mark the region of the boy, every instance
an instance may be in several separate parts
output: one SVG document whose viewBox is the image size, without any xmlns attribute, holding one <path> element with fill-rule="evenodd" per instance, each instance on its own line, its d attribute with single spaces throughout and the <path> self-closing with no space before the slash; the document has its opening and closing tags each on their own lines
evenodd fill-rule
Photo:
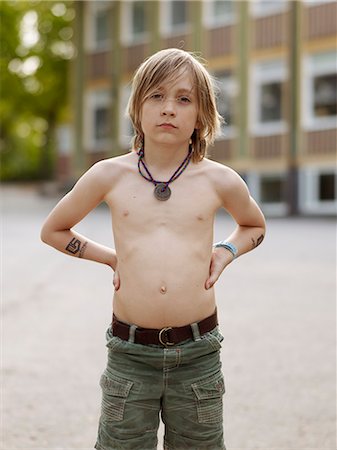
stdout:
<svg viewBox="0 0 337 450">
<path fill-rule="evenodd" d="M 224 450 L 222 400 L 224 385 L 220 361 L 221 335 L 217 327 L 216 306 L 213 286 L 226 266 L 235 258 L 253 249 L 262 242 L 265 231 L 264 217 L 239 176 L 229 168 L 205 158 L 206 145 L 213 141 L 220 123 L 210 76 L 202 64 L 191 54 L 179 49 L 166 49 L 155 54 L 143 63 L 135 74 L 128 110 L 135 130 L 133 149 L 129 154 L 99 162 L 86 172 L 71 191 L 59 203 L 46 220 L 41 235 L 44 242 L 67 254 L 109 265 L 114 271 L 113 321 L 107 332 L 108 364 L 100 382 L 103 393 L 102 406 L 96 449 L 101 450 L 125 449 L 132 450 L 156 450 L 159 412 L 165 425 L 164 447 L 168 450 L 201 449 Z M 103 200 L 108 204 L 112 214 L 115 250 L 98 244 L 75 232 L 72 228 Z M 222 207 L 226 208 L 238 225 L 226 240 L 212 246 L 215 212 Z"/>
</svg>

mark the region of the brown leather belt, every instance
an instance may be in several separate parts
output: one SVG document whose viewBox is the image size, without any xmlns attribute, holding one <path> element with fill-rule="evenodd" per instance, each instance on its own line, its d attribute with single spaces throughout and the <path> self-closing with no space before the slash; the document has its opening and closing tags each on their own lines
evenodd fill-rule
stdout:
<svg viewBox="0 0 337 450">
<path fill-rule="evenodd" d="M 146 345 L 154 344 L 155 345 L 172 346 L 189 339 L 194 339 L 192 324 L 180 327 L 165 327 L 161 329 L 153 329 L 137 327 L 135 330 L 134 339 L 134 343 Z M 112 328 L 112 335 L 127 341 L 129 340 L 131 326 L 118 320 L 115 315 L 113 315 Z M 215 313 L 197 323 L 200 335 L 202 335 L 214 329 L 218 325 L 217 312 L 215 309 Z"/>
</svg>

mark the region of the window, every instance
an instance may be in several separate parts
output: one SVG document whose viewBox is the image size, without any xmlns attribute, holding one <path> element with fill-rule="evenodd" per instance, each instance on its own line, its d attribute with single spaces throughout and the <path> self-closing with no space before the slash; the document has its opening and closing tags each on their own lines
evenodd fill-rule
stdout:
<svg viewBox="0 0 337 450">
<path fill-rule="evenodd" d="M 333 3 L 337 0 L 304 0 L 304 3 L 308 6 L 314 6 L 323 4 L 328 3 Z"/>
<path fill-rule="evenodd" d="M 171 2 L 171 22 L 172 28 L 175 28 L 181 26 L 185 24 L 187 20 L 187 8 L 186 1 L 176 0 Z"/>
<path fill-rule="evenodd" d="M 84 142 L 88 151 L 99 151 L 108 147 L 110 142 L 110 133 L 111 129 L 110 124 L 111 116 L 110 118 L 111 110 L 111 94 L 109 90 L 96 90 L 94 91 L 89 91 L 86 95 L 84 113 Z"/>
<path fill-rule="evenodd" d="M 314 111 L 314 115 L 317 117 L 336 116 L 337 112 L 336 110 L 337 96 L 337 74 L 331 74 L 325 75 L 318 76 L 314 78 L 314 99 L 313 103 Z"/>
<path fill-rule="evenodd" d="M 110 16 L 110 2 L 102 1 L 97 1 L 95 2 L 88 2 L 85 18 L 85 30 L 88 31 L 84 34 L 85 46 L 88 51 L 97 51 L 108 50 L 110 45 L 110 28 L 109 24 Z"/>
<path fill-rule="evenodd" d="M 319 176 L 318 197 L 320 201 L 331 201 L 336 200 L 336 175 L 333 173 L 328 173 L 326 174 L 320 174 Z"/>
<path fill-rule="evenodd" d="M 282 87 L 280 82 L 276 82 L 261 84 L 261 102 L 260 106 L 261 116 L 261 122 L 264 123 L 268 122 L 279 121 L 282 119 L 281 112 L 281 106 L 282 102 L 281 89 Z"/>
<path fill-rule="evenodd" d="M 145 6 L 145 2 L 143 1 L 135 1 L 137 2 L 132 2 L 132 15 L 133 35 L 139 35 L 145 32 L 146 28 L 146 21 Z"/>
<path fill-rule="evenodd" d="M 286 200 L 285 192 L 287 176 L 286 172 L 269 172 L 261 173 L 251 170 L 247 175 L 247 181 L 251 194 L 258 202 L 261 206 L 264 213 L 268 215 L 277 217 L 286 215 L 288 212 L 288 206 Z"/>
<path fill-rule="evenodd" d="M 148 38 L 147 9 L 146 1 L 135 0 L 137 1 L 128 1 L 122 2 L 122 27 L 121 25 L 122 33 L 121 38 L 123 43 L 127 45 L 132 44 L 145 42 Z"/>
<path fill-rule="evenodd" d="M 68 124 L 63 124 L 56 127 L 56 137 L 58 153 L 60 155 L 71 155 L 71 153 L 73 149 L 74 143 L 73 138 L 74 138 L 73 134 L 73 130 L 71 126 Z"/>
<path fill-rule="evenodd" d="M 106 107 L 100 106 L 102 107 L 96 107 L 94 111 L 94 135 L 95 141 L 99 141 L 108 137 L 109 135 L 109 121 L 108 119 L 109 115 L 109 111 L 107 107 Z"/>
<path fill-rule="evenodd" d="M 216 16 L 226 17 L 227 15 L 232 13 L 234 5 L 232 1 L 220 0 L 214 0 L 213 3 L 213 15 Z"/>
<path fill-rule="evenodd" d="M 99 48 L 105 45 L 107 40 L 108 40 L 109 35 L 108 30 L 108 16 L 105 11 L 97 11 L 96 15 L 95 16 L 95 39 L 96 47 Z"/>
<path fill-rule="evenodd" d="M 120 118 L 119 137 L 119 141 L 121 146 L 125 148 L 129 148 L 134 132 L 132 124 L 130 119 L 128 116 L 126 111 L 128 102 L 131 92 L 131 87 L 129 83 L 121 87 L 120 96 L 121 101 L 120 102 Z"/>
<path fill-rule="evenodd" d="M 252 72 L 250 92 L 251 96 L 250 116 L 252 119 L 251 127 L 254 134 L 258 135 L 279 134 L 285 131 L 286 125 L 284 118 L 283 99 L 283 85 L 287 76 L 287 68 L 283 61 L 274 60 L 257 64 L 252 67 Z"/>
<path fill-rule="evenodd" d="M 299 169 L 299 190 L 300 208 L 302 213 L 317 214 L 330 214 L 337 215 L 337 171 L 332 167 L 326 166 L 324 167 L 303 167 Z"/>
<path fill-rule="evenodd" d="M 205 25 L 209 27 L 213 27 L 225 25 L 233 23 L 235 20 L 235 2 L 231 0 L 210 0 L 203 3 L 204 9 L 203 20 Z"/>
<path fill-rule="evenodd" d="M 256 0 L 250 3 L 251 11 L 253 16 L 258 17 L 270 15 L 279 13 L 286 10 L 288 5 L 288 0 Z"/>
<path fill-rule="evenodd" d="M 309 129 L 327 129 L 336 127 L 337 113 L 337 56 L 335 52 L 326 52 L 309 55 L 303 59 L 303 69 L 304 77 L 302 89 L 302 102 L 304 128 Z"/>
<path fill-rule="evenodd" d="M 284 180 L 280 177 L 275 177 L 265 176 L 261 178 L 260 193 L 260 201 L 263 203 L 279 203 L 283 201 L 284 185 Z"/>
<path fill-rule="evenodd" d="M 237 83 L 231 71 L 227 71 L 215 74 L 216 82 L 217 103 L 217 107 L 218 111 L 225 121 L 222 127 L 222 130 L 224 137 L 231 135 L 234 130 L 234 123 L 235 107 L 238 90 L 237 87 Z"/>
<path fill-rule="evenodd" d="M 187 32 L 188 20 L 188 1 L 184 0 L 165 0 L 160 2 L 161 8 L 161 28 L 164 34 L 164 35 L 177 34 L 181 34 Z"/>
</svg>

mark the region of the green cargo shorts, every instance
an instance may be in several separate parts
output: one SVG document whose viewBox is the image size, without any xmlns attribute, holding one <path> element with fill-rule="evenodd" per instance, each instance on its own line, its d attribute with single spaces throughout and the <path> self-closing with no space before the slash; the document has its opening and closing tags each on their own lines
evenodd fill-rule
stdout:
<svg viewBox="0 0 337 450">
<path fill-rule="evenodd" d="M 97 442 L 94 447 L 98 450 L 156 450 L 158 442 L 159 413 L 165 426 L 164 450 L 225 450 L 223 435 L 223 395 L 225 390 L 223 376 L 221 371 L 220 350 L 223 338 L 217 327 L 210 332 L 198 337 L 167 348 L 161 346 L 135 344 L 113 336 L 111 326 L 107 331 L 108 363 L 100 381 L 102 392 L 102 403 Z"/>
</svg>

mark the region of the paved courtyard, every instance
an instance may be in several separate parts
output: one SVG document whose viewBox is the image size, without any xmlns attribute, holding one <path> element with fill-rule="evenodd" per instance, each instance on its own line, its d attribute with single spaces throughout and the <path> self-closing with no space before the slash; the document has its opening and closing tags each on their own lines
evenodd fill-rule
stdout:
<svg viewBox="0 0 337 450">
<path fill-rule="evenodd" d="M 216 286 L 222 333 L 225 337 L 222 356 L 226 385 L 225 412 L 226 446 L 230 450 L 336 450 L 335 324 L 336 272 L 336 228 L 333 219 L 269 219 L 268 234 L 262 246 L 234 262 L 223 274 Z M 108 268 L 86 261 L 68 257 L 42 244 L 39 239 L 41 223 L 57 200 L 37 196 L 33 187 L 17 188 L 4 187 L 2 191 L 2 368 L 2 414 L 0 450 L 42 450 L 80 449 L 92 450 L 95 440 L 100 403 L 99 377 L 105 366 L 106 356 L 104 334 L 111 318 L 112 277 Z M 80 232 L 107 245 L 112 245 L 110 218 L 107 209 L 101 205 L 77 227 Z M 227 236 L 231 230 L 232 221 L 221 213 L 216 220 L 215 241 Z"/>
</svg>

